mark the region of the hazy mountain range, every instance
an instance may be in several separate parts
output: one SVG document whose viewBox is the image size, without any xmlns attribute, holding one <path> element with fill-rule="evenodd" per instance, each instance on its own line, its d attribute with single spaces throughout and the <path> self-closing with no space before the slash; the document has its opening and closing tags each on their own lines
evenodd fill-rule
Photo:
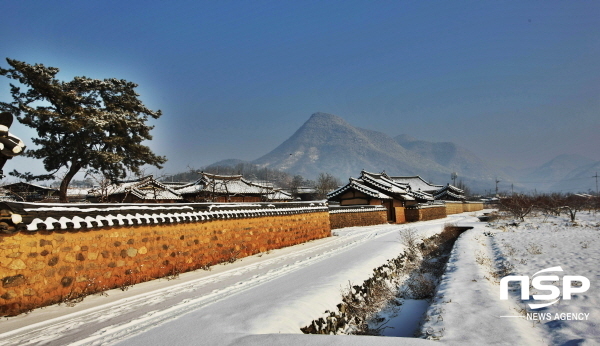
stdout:
<svg viewBox="0 0 600 346">
<path fill-rule="evenodd" d="M 289 138 L 269 153 L 251 162 L 257 165 L 281 170 L 313 179 L 321 172 L 328 172 L 345 181 L 350 177 L 357 177 L 362 169 L 373 172 L 384 171 L 390 175 L 401 175 L 405 176 L 418 175 L 436 184 L 452 183 L 451 173 L 455 171 L 460 179 L 476 192 L 494 191 L 496 179 L 500 180 L 499 191 L 510 191 L 512 187 L 517 191 L 587 191 L 596 187 L 592 177 L 600 168 L 600 162 L 576 155 L 562 155 L 534 169 L 520 170 L 494 165 L 491 159 L 481 158 L 466 149 L 451 142 L 427 142 L 402 134 L 393 138 L 380 132 L 354 127 L 338 116 L 325 113 L 315 113 Z M 215 163 L 221 165 L 236 164 L 242 160 L 229 159 Z"/>
</svg>

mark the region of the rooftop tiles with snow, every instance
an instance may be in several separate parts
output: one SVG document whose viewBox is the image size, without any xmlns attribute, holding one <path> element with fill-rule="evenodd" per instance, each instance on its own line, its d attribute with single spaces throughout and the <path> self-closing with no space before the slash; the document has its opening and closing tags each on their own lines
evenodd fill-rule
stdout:
<svg viewBox="0 0 600 346">
<path fill-rule="evenodd" d="M 95 228 L 107 226 L 111 227 L 139 225 L 149 225 L 167 223 L 194 222 L 200 222 L 218 219 L 230 219 L 297 214 L 319 212 L 328 212 L 326 202 L 272 203 L 255 203 L 251 204 L 239 203 L 222 203 L 156 204 L 65 204 L 4 202 L 5 206 L 15 214 L 21 215 L 27 231 L 66 229 L 82 229 Z"/>
</svg>

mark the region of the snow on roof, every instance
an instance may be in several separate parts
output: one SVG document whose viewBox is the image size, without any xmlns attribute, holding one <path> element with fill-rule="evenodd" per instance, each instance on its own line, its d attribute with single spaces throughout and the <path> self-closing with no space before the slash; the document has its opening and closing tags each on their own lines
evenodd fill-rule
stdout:
<svg viewBox="0 0 600 346">
<path fill-rule="evenodd" d="M 388 210 L 382 205 L 354 205 L 350 206 L 329 206 L 329 214 L 348 213 L 357 213 L 370 212 L 383 211 Z"/>
<path fill-rule="evenodd" d="M 106 193 L 109 195 L 127 194 L 129 193 L 143 200 L 181 200 L 182 198 L 179 194 L 172 189 L 154 179 L 152 175 L 147 176 L 136 180 L 128 181 L 110 185 L 105 188 Z M 97 188 L 89 191 L 92 194 L 102 194 L 102 188 Z"/>
<path fill-rule="evenodd" d="M 291 194 L 284 191 L 278 189 L 274 189 L 273 191 L 268 194 L 268 199 L 271 200 L 290 200 L 293 198 Z"/>
<path fill-rule="evenodd" d="M 573 194 L 573 196 L 575 196 L 585 198 L 593 198 L 594 196 L 589 194 L 581 193 L 576 193 L 578 194 Z"/>
<path fill-rule="evenodd" d="M 448 190 L 444 190 L 439 193 L 434 195 L 434 198 L 437 199 L 441 199 L 446 196 L 449 196 L 456 199 L 460 200 L 464 200 L 465 198 L 464 196 L 451 192 Z"/>
<path fill-rule="evenodd" d="M 46 204 L 11 202 L 5 202 L 13 211 L 26 215 L 31 221 L 24 222 L 29 231 L 43 230 L 93 228 L 107 226 L 123 226 L 149 224 L 207 221 L 217 219 L 229 219 L 259 217 L 270 215 L 286 215 L 328 211 L 326 204 L 318 202 L 302 203 L 249 204 L 243 203 L 211 204 L 198 203 L 182 204 L 102 204 L 80 205 L 53 203 Z"/>
<path fill-rule="evenodd" d="M 410 190 L 408 194 L 413 197 L 420 199 L 429 201 L 433 201 L 434 199 L 433 195 L 432 195 L 429 193 L 421 191 L 414 191 Z"/>
<path fill-rule="evenodd" d="M 328 198 L 332 198 L 341 194 L 349 190 L 354 189 L 359 191 L 369 196 L 374 198 L 385 199 L 392 199 L 392 197 L 380 192 L 365 185 L 363 180 L 352 178 L 351 177 L 349 183 L 333 191 L 328 194 Z"/>
<path fill-rule="evenodd" d="M 225 180 L 238 180 L 243 178 L 243 175 L 223 175 L 215 174 L 204 172 L 199 172 L 199 174 L 203 177 L 208 179 Z"/>
<path fill-rule="evenodd" d="M 316 189 L 313 187 L 298 187 L 297 189 L 297 193 L 299 194 L 303 194 L 316 193 Z"/>
<path fill-rule="evenodd" d="M 445 186 L 437 191 L 433 193 L 435 199 L 441 199 L 446 196 L 447 196 L 460 200 L 464 200 L 465 198 L 464 194 L 464 190 L 458 188 L 452 185 L 448 184 L 449 185 Z"/>
<path fill-rule="evenodd" d="M 397 183 L 392 180 L 384 173 L 377 174 L 368 172 L 363 170 L 361 174 L 360 180 L 361 179 L 389 192 L 399 194 L 407 194 L 408 192 L 405 186 Z"/>
<path fill-rule="evenodd" d="M 406 184 L 410 185 L 412 191 L 433 192 L 440 189 L 444 187 L 443 185 L 435 185 L 430 183 L 426 181 L 418 175 L 416 176 L 393 176 L 389 178 L 398 183 Z"/>
<path fill-rule="evenodd" d="M 90 189 L 88 188 L 68 188 L 67 191 L 67 196 L 84 196 L 89 194 Z"/>
<path fill-rule="evenodd" d="M 16 183 L 8 184 L 1 187 L 8 189 L 9 189 L 14 186 L 14 187 L 19 186 L 26 185 L 40 189 L 52 191 L 58 191 L 58 189 L 31 183 L 25 182 L 20 182 Z"/>
<path fill-rule="evenodd" d="M 237 195 L 259 195 L 272 194 L 275 189 L 271 186 L 252 182 L 245 179 L 240 175 L 232 175 L 228 176 L 212 174 L 201 172 L 201 178 L 195 182 L 175 188 L 175 191 L 180 194 L 191 194 L 203 192 L 207 192 L 219 194 Z M 292 196 L 284 199 L 288 199 Z"/>
</svg>

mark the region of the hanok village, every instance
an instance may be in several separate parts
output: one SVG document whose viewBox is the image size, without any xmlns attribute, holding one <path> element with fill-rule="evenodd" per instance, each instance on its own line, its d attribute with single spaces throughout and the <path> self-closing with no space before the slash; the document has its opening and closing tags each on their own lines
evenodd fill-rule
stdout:
<svg viewBox="0 0 600 346">
<path fill-rule="evenodd" d="M 151 176 L 128 181 L 112 182 L 89 189 L 68 189 L 69 203 L 58 203 L 58 189 L 26 182 L 11 183 L 1 187 L 0 254 L 1 281 L 0 292 L 0 315 L 9 316 L 77 297 L 193 270 L 316 239 L 332 236 L 332 229 L 390 223 L 397 224 L 442 218 L 452 214 L 484 209 L 482 202 L 467 202 L 462 190 L 450 185 L 437 185 L 418 176 L 399 176 L 363 171 L 355 178 L 350 176 L 348 183 L 329 192 L 324 199 L 316 199 L 312 188 L 302 188 L 294 194 L 267 183 L 255 182 L 240 175 L 226 175 L 198 172 L 196 181 L 184 183 L 160 181 Z M 25 144 L 5 130 L 1 135 L 3 163 L 20 153 Z"/>
</svg>

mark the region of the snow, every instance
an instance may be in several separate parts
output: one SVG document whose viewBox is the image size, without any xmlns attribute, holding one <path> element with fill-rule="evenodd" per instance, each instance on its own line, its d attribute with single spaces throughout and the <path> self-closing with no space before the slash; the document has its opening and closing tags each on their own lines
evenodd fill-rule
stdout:
<svg viewBox="0 0 600 346">
<path fill-rule="evenodd" d="M 388 211 L 383 205 L 366 205 L 364 206 L 353 206 L 349 207 L 343 206 L 329 206 L 329 214 L 348 213 L 358 213 L 371 212 Z"/>
<path fill-rule="evenodd" d="M 600 342 L 600 300 L 598 281 L 600 274 L 597 264 L 600 259 L 599 217 L 591 214 L 577 215 L 581 225 L 571 226 L 562 218 L 539 218 L 514 226 L 480 223 L 473 213 L 461 213 L 444 219 L 400 225 L 381 225 L 333 230 L 334 236 L 245 258 L 234 263 L 183 274 L 173 280 L 161 279 L 132 286 L 127 291 L 113 290 L 106 295 L 93 295 L 72 307 L 52 306 L 7 319 L 0 323 L 0 339 L 3 345 L 187 345 L 191 344 L 214 345 L 415 345 L 430 344 L 436 340 L 450 344 L 594 344 Z M 398 240 L 399 231 L 413 227 L 422 239 L 439 233 L 446 222 L 475 227 L 461 235 L 457 241 L 435 297 L 431 301 L 405 300 L 401 310 L 391 317 L 384 335 L 408 336 L 421 329 L 431 340 L 393 337 L 304 335 L 299 330 L 328 310 L 333 311 L 341 300 L 341 291 L 348 283 L 359 284 L 372 275 L 374 269 L 405 250 Z M 566 275 L 584 275 L 592 282 L 589 290 L 540 311 L 544 313 L 588 313 L 588 320 L 576 321 L 566 320 L 536 321 L 527 320 L 521 309 L 525 306 L 514 287 L 509 293 L 509 300 L 499 300 L 498 268 L 514 265 L 510 275 L 532 275 L 542 269 L 561 266 Z"/>
<path fill-rule="evenodd" d="M 600 344 L 600 288 L 598 284 L 600 277 L 600 270 L 597 265 L 600 260 L 600 215 L 580 213 L 577 218 L 582 220 L 579 225 L 573 226 L 563 217 L 542 217 L 528 218 L 526 222 L 516 226 L 473 224 L 475 228 L 463 233 L 455 245 L 446 273 L 428 313 L 430 320 L 423 326 L 436 338 L 441 337 L 441 342 L 471 344 L 492 343 L 539 345 Z M 510 274 L 531 276 L 543 269 L 561 266 L 566 275 L 579 275 L 587 277 L 592 284 L 588 291 L 574 296 L 572 300 L 563 300 L 544 309 L 530 310 L 526 304 L 534 302 L 547 302 L 532 300 L 521 301 L 519 289 L 509 293 L 511 299 L 504 301 L 499 300 L 500 293 L 499 278 L 494 278 L 493 273 L 503 266 L 514 266 Z M 575 321 L 558 320 L 562 313 L 589 313 L 587 320 Z M 527 318 L 526 312 L 551 314 L 552 321 L 536 321 Z M 532 289 L 530 294 L 547 294 L 549 291 Z"/>
<path fill-rule="evenodd" d="M 165 222 L 181 222 L 185 220 L 196 221 L 214 218 L 229 218 L 249 217 L 267 215 L 287 215 L 329 210 L 324 203 L 319 203 L 317 207 L 312 203 L 298 203 L 296 207 L 289 207 L 284 202 L 277 207 L 271 204 L 265 207 L 261 205 L 240 205 L 236 206 L 228 205 L 208 205 L 208 211 L 194 211 L 194 207 L 188 206 L 169 207 L 137 206 L 118 207 L 101 209 L 97 208 L 89 208 L 67 207 L 63 204 L 57 204 L 51 207 L 27 208 L 24 209 L 34 215 L 44 215 L 40 212 L 52 211 L 56 213 L 65 212 L 85 212 L 91 214 L 97 212 L 121 212 L 116 215 L 96 216 L 96 218 L 87 215 L 85 219 L 77 216 L 71 218 L 64 216 L 60 217 L 58 223 L 61 229 L 67 228 L 69 222 L 76 229 L 83 227 L 103 227 L 102 220 L 112 226 L 115 219 L 119 225 L 132 224 L 140 224 L 144 220 L 155 224 Z M 50 217 L 40 218 L 36 216 L 27 226 L 28 231 L 36 231 L 39 224 L 45 224 L 45 229 L 53 230 L 57 219 Z M 154 213 L 149 217 L 150 211 L 162 211 L 162 213 Z M 227 210 L 218 210 L 221 208 L 227 208 Z M 180 211 L 172 213 L 167 211 Z M 88 222 L 94 220 L 95 224 Z M 212 211 L 213 207 L 217 211 Z"/>
</svg>

